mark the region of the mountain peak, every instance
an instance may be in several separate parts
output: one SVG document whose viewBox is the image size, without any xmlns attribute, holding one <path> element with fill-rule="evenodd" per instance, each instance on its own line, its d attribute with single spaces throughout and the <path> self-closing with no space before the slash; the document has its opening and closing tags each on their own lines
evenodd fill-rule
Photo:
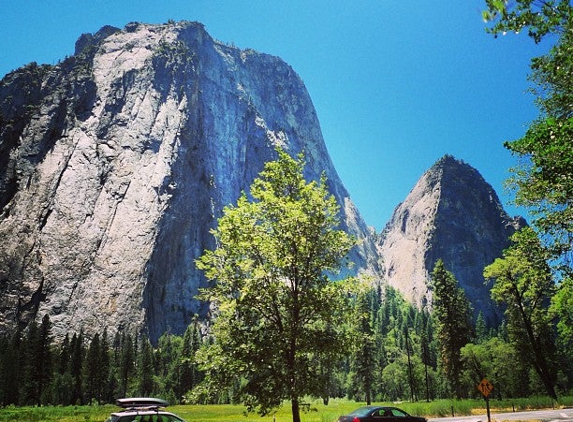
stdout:
<svg viewBox="0 0 573 422">
<path fill-rule="evenodd" d="M 183 21 L 156 25 L 130 22 L 123 30 L 107 25 L 94 34 L 84 34 L 76 42 L 76 54 L 55 66 L 16 70 L 0 84 L 0 121 L 9 122 L 0 133 L 0 239 L 0 296 L 0 332 L 13 330 L 49 314 L 56 335 L 83 329 L 89 334 L 108 330 L 147 334 L 154 342 L 166 331 L 182 333 L 195 315 L 206 319 L 210 306 L 196 299 L 197 290 L 207 284 L 204 274 L 195 267 L 194 259 L 215 246 L 210 231 L 225 206 L 235 202 L 243 190 L 247 190 L 266 162 L 275 158 L 277 144 L 294 154 L 305 150 L 307 179 L 318 179 L 325 172 L 330 190 L 341 206 L 341 224 L 362 242 L 353 252 L 354 272 L 377 266 L 376 247 L 367 227 L 351 201 L 329 157 L 312 102 L 301 79 L 288 64 L 274 56 L 236 48 L 214 40 L 199 23 Z"/>
<path fill-rule="evenodd" d="M 442 258 L 447 269 L 453 272 L 477 312 L 482 311 L 492 324 L 497 322 L 501 315 L 491 300 L 482 274 L 483 268 L 499 256 L 509 244 L 509 237 L 524 221 L 511 219 L 504 210 L 494 190 L 474 167 L 450 155 L 445 155 L 424 173 L 403 203 L 396 208 L 382 235 L 379 243 L 385 263 L 385 277 L 388 282 L 402 292 L 408 299 L 421 305 L 431 305 L 431 291 L 428 285 L 429 276 L 437 260 Z"/>
</svg>

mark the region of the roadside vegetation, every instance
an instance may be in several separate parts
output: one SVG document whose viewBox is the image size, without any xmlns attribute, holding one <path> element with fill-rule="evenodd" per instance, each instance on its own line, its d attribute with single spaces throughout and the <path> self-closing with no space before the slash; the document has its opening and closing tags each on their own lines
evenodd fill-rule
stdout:
<svg viewBox="0 0 573 422">
<path fill-rule="evenodd" d="M 73 406 L 17 407 L 11 406 L 0 410 L 0 422 L 10 422 L 19 420 L 29 422 L 104 422 L 110 414 L 118 410 L 117 406 L 109 405 L 95 405 L 93 406 Z M 279 408 L 277 412 L 263 417 L 257 414 L 245 414 L 245 406 L 235 405 L 177 405 L 168 407 L 168 410 L 177 414 L 190 422 L 290 422 L 292 418 L 289 406 Z M 437 417 L 447 417 L 452 415 L 452 408 L 455 415 L 485 415 L 484 400 L 437 400 L 430 403 L 423 402 L 413 403 L 392 403 L 411 414 L 424 416 L 428 418 Z M 321 400 L 311 400 L 309 409 L 302 412 L 301 419 L 305 422 L 336 422 L 338 416 L 348 413 L 364 404 L 344 399 L 335 399 L 325 406 Z M 531 397 L 533 398 L 499 401 L 494 399 L 490 402 L 492 413 L 556 408 L 560 406 L 573 406 L 573 397 L 562 397 L 557 404 L 547 397 Z M 389 403 L 374 403 L 378 404 L 391 404 Z"/>
</svg>

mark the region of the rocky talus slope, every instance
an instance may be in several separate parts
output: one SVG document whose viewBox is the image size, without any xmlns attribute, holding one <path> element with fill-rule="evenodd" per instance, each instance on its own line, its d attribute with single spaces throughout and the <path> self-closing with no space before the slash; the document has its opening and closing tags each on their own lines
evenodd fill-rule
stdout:
<svg viewBox="0 0 573 422">
<path fill-rule="evenodd" d="M 480 310 L 491 325 L 497 323 L 502 314 L 489 297 L 489 289 L 483 277 L 483 268 L 495 260 L 509 244 L 509 237 L 526 223 L 521 217 L 510 218 L 504 210 L 494 190 L 473 167 L 450 156 L 445 156 L 437 162 L 420 178 L 403 203 L 397 207 L 380 237 L 379 244 L 385 261 L 384 278 L 393 286 L 403 293 L 408 300 L 418 304 L 431 306 L 431 290 L 428 280 L 437 260 L 442 258 L 446 268 L 454 274 L 478 314 Z"/>
</svg>

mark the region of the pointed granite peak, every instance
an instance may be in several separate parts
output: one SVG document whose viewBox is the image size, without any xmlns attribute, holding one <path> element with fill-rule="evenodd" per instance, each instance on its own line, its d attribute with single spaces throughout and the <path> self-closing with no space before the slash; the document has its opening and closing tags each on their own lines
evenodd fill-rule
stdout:
<svg viewBox="0 0 573 422">
<path fill-rule="evenodd" d="M 483 268 L 499 256 L 509 243 L 509 238 L 515 230 L 524 224 L 523 219 L 511 219 L 504 210 L 495 191 L 485 180 L 477 170 L 468 164 L 449 155 L 445 155 L 423 174 L 403 203 L 396 208 L 391 219 L 383 231 L 379 245 L 385 262 L 385 277 L 389 284 L 397 288 L 410 300 L 421 305 L 432 303 L 431 291 L 429 287 L 429 275 L 438 259 L 442 259 L 448 270 L 453 272 L 477 312 L 483 312 L 492 324 L 499 319 L 500 314 L 489 296 L 489 289 L 484 283 Z"/>
</svg>

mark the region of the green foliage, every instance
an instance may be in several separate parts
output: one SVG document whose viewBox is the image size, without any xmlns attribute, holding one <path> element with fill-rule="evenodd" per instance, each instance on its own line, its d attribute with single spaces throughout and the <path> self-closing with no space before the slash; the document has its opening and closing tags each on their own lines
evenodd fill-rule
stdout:
<svg viewBox="0 0 573 422">
<path fill-rule="evenodd" d="M 550 316 L 557 320 L 557 324 L 556 324 L 559 335 L 558 340 L 563 351 L 570 351 L 573 347 L 573 279 L 569 277 L 563 280 L 559 285 L 557 289 L 557 293 L 551 298 L 550 312 Z"/>
<path fill-rule="evenodd" d="M 373 303 L 376 299 L 377 290 L 373 290 L 363 291 L 358 293 L 354 307 L 354 345 L 352 357 L 352 366 L 353 382 L 356 390 L 364 393 L 365 399 L 367 405 L 371 405 L 376 373 L 380 372 L 378 365 L 376 343 L 375 330 L 373 317 Z"/>
<path fill-rule="evenodd" d="M 206 374 L 205 385 L 224 386 L 242 381 L 238 392 L 240 399 L 252 410 L 265 414 L 281 405 L 283 398 L 291 401 L 294 421 L 299 419 L 299 403 L 305 395 L 321 396 L 326 385 L 319 369 L 325 365 L 333 366 L 342 358 L 346 337 L 344 332 L 349 284 L 339 281 L 331 281 L 326 274 L 339 271 L 340 263 L 354 242 L 345 232 L 336 229 L 338 208 L 335 198 L 328 193 L 325 178 L 307 183 L 303 175 L 304 162 L 302 155 L 295 160 L 282 150 L 278 150 L 278 160 L 268 163 L 250 188 L 251 202 L 245 193 L 239 199 L 237 205 L 226 207 L 216 229 L 212 231 L 217 243 L 217 249 L 205 252 L 196 264 L 214 284 L 203 292 L 203 298 L 213 303 L 218 311 L 212 329 L 215 342 L 207 345 L 198 358 Z"/>
<path fill-rule="evenodd" d="M 484 277 L 496 280 L 491 290 L 492 298 L 498 302 L 506 305 L 505 315 L 507 320 L 510 339 L 522 356 L 530 363 L 537 373 L 550 396 L 556 398 L 554 387 L 555 379 L 555 367 L 553 361 L 555 354 L 555 346 L 551 321 L 551 317 L 548 311 L 549 302 L 555 291 L 555 286 L 550 269 L 547 263 L 547 254 L 534 231 L 530 228 L 525 228 L 513 235 L 512 239 L 514 243 L 505 251 L 502 258 L 498 258 L 490 265 L 484 269 Z"/>
<path fill-rule="evenodd" d="M 462 364 L 460 352 L 463 346 L 473 340 L 474 334 L 474 327 L 472 321 L 472 310 L 469 301 L 452 273 L 446 270 L 442 260 L 437 260 L 431 275 L 434 305 L 433 316 L 436 322 L 436 332 L 440 348 L 440 358 L 447 378 L 453 388 L 456 397 L 462 398 L 468 394 L 463 391 L 460 376 Z"/>
<path fill-rule="evenodd" d="M 505 144 L 508 148 L 518 155 L 526 158 L 519 166 L 512 169 L 512 176 L 508 181 L 516 192 L 516 203 L 531 208 L 535 226 L 539 231 L 557 256 L 570 252 L 573 239 L 573 132 L 573 118 L 563 119 L 558 119 L 554 117 L 548 117 L 531 125 L 524 138 Z"/>
<path fill-rule="evenodd" d="M 473 396 L 481 396 L 476 387 L 482 379 L 486 378 L 493 384 L 494 388 L 491 398 L 511 397 L 509 398 L 525 397 L 530 394 L 527 368 L 521 364 L 520 351 L 512 344 L 497 337 L 493 337 L 480 344 L 469 343 L 461 349 L 461 356 L 463 364 L 463 380 L 468 390 L 474 392 Z"/>
<path fill-rule="evenodd" d="M 503 260 L 489 267 L 489 271 L 498 279 L 499 287 L 495 293 L 503 302 L 517 296 L 515 292 L 524 293 L 524 297 L 507 302 L 518 306 L 508 316 L 508 330 L 513 343 L 517 343 L 519 331 L 530 346 L 522 343 L 523 355 L 529 359 L 550 395 L 555 381 L 555 362 L 545 362 L 532 348 L 544 351 L 550 361 L 554 358 L 553 348 L 558 347 L 562 368 L 571 367 L 570 351 L 573 337 L 573 318 L 570 310 L 573 303 L 573 292 L 571 288 L 573 243 L 573 24 L 573 5 L 568 0 L 522 0 L 512 1 L 486 0 L 487 9 L 483 17 L 493 25 L 488 29 L 495 34 L 504 31 L 518 31 L 526 27 L 536 43 L 550 35 L 554 36 L 553 46 L 548 54 L 532 60 L 530 80 L 535 84 L 533 88 L 541 114 L 531 125 L 522 139 L 504 143 L 506 147 L 520 159 L 519 164 L 513 168 L 508 184 L 515 192 L 515 204 L 527 206 L 532 218 L 532 224 L 542 242 L 542 246 L 530 241 L 534 237 L 531 233 L 522 235 L 518 242 Z M 550 263 L 557 283 L 553 285 L 549 272 L 542 260 Z M 532 283 L 538 291 L 526 289 L 523 283 Z M 558 339 L 551 337 L 556 322 Z M 538 293 L 543 299 L 536 303 L 532 302 Z M 513 283 L 514 294 L 505 288 Z M 567 375 L 561 375 L 572 379 L 571 369 Z M 525 249 L 532 246 L 531 254 Z M 551 306 L 548 312 L 547 305 L 550 300 Z"/>
<path fill-rule="evenodd" d="M 533 38 L 536 43 L 541 41 L 542 38 L 551 33 L 560 32 L 564 32 L 572 16 L 570 2 L 568 0 L 486 0 L 487 9 L 482 14 L 485 22 L 488 22 L 492 25 L 487 30 L 495 35 L 511 31 L 518 33 L 525 29 L 528 29 L 528 35 Z"/>
</svg>

